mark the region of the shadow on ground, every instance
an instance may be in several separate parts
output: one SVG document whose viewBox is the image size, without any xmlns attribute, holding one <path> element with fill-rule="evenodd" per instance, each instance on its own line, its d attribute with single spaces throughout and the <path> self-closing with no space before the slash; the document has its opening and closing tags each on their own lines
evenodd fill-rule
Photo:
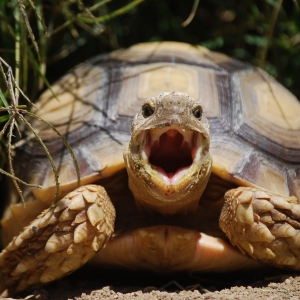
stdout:
<svg viewBox="0 0 300 300">
<path fill-rule="evenodd" d="M 194 298 L 190 296 L 185 297 L 181 296 L 181 299 L 201 299 L 201 294 L 206 295 L 211 292 L 216 292 L 234 287 L 250 287 L 254 288 L 259 287 L 265 288 L 271 283 L 277 283 L 284 282 L 287 278 L 296 277 L 300 274 L 292 273 L 276 269 L 270 269 L 263 271 L 248 271 L 223 274 L 179 274 L 165 275 L 150 273 L 132 272 L 117 270 L 111 271 L 103 270 L 87 265 L 80 270 L 59 281 L 50 284 L 41 289 L 22 295 L 22 298 L 46 300 L 51 299 L 59 300 L 80 299 L 127 299 L 124 295 L 131 295 L 128 299 L 130 299 L 135 295 L 134 299 L 168 299 L 167 295 L 173 295 L 177 294 L 181 291 L 192 291 L 197 292 L 198 297 Z M 154 298 L 150 296 L 146 298 L 139 296 L 156 291 L 165 297 L 154 296 Z M 205 297 L 203 299 L 215 299 Z M 175 299 L 173 296 L 169 299 Z M 162 294 L 161 292 L 168 292 Z"/>
</svg>

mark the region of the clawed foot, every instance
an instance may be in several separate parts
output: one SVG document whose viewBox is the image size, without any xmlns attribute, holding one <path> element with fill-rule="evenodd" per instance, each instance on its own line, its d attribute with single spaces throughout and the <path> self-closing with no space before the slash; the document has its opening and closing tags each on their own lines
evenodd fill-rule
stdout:
<svg viewBox="0 0 300 300">
<path fill-rule="evenodd" d="M 115 216 L 115 210 L 102 186 L 88 185 L 80 188 L 70 193 L 56 204 L 46 210 L 17 236 L 3 251 L 0 255 L 0 270 L 2 285 L 15 293 L 31 287 L 35 287 L 62 277 L 74 271 L 80 267 L 93 257 L 99 249 L 105 245 L 113 231 Z"/>
<path fill-rule="evenodd" d="M 290 197 L 280 196 L 276 194 L 258 189 L 243 187 L 227 192 L 225 196 L 226 200 L 220 218 L 220 226 L 229 238 L 233 245 L 236 245 L 243 253 L 247 253 L 251 256 L 261 261 L 277 267 L 291 267 L 295 270 L 300 270 L 300 221 L 300 205 L 295 197 Z"/>
</svg>

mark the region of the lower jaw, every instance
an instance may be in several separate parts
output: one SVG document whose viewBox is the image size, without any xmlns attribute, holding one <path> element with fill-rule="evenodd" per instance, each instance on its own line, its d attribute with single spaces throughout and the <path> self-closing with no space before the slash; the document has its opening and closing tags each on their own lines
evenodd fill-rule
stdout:
<svg viewBox="0 0 300 300">
<path fill-rule="evenodd" d="M 161 168 L 156 166 L 152 166 L 153 170 L 154 168 L 157 173 L 157 176 L 159 176 L 164 184 L 167 186 L 175 186 L 179 183 L 180 183 L 181 178 L 187 173 L 190 167 L 190 166 L 180 168 L 174 173 L 167 173 Z"/>
<path fill-rule="evenodd" d="M 165 209 L 173 212 L 173 211 L 186 210 L 184 207 L 185 206 L 192 202 L 199 201 L 201 195 L 194 192 L 197 190 L 197 185 L 193 177 L 192 180 L 189 176 L 185 176 L 179 181 L 175 184 L 166 184 L 159 175 L 156 174 L 155 176 L 151 176 L 151 187 L 148 191 L 148 197 L 144 197 L 139 200 L 145 204 L 146 206 L 156 207 L 156 210 L 160 210 L 158 208 Z"/>
<path fill-rule="evenodd" d="M 170 215 L 191 213 L 196 211 L 201 195 L 204 190 L 210 174 L 211 165 L 211 161 L 208 156 L 201 165 L 197 164 L 192 164 L 184 174 L 173 184 L 175 181 L 168 179 L 166 183 L 162 177 L 149 162 L 146 158 L 142 158 L 138 155 L 128 156 L 125 155 L 125 160 L 127 163 L 127 170 L 129 174 L 129 185 L 135 199 L 138 208 L 143 211 L 148 211 L 157 212 L 164 215 Z M 199 177 L 199 173 L 201 173 L 201 178 Z"/>
<path fill-rule="evenodd" d="M 171 197 L 171 191 L 175 198 L 180 198 L 184 195 L 181 194 L 187 194 L 192 186 L 194 186 L 200 183 L 199 180 L 202 181 L 202 179 L 198 177 L 199 172 L 201 172 L 203 168 L 203 165 L 196 164 L 192 164 L 192 165 L 180 168 L 175 173 L 170 176 L 163 170 L 159 167 L 149 165 L 145 170 L 151 177 L 151 180 L 156 187 L 158 191 L 161 195 Z M 203 179 L 206 177 L 204 175 Z"/>
</svg>

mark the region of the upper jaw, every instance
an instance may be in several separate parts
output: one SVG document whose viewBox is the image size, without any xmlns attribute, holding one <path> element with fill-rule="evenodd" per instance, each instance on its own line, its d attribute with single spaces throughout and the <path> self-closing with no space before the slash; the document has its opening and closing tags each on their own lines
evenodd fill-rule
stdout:
<svg viewBox="0 0 300 300">
<path fill-rule="evenodd" d="M 135 150 L 141 161 L 143 161 L 143 165 L 146 172 L 151 175 L 151 179 L 157 188 L 162 190 L 164 195 L 172 198 L 172 194 L 176 195 L 178 191 L 184 190 L 193 182 L 201 167 L 201 160 L 204 148 L 208 148 L 208 142 L 203 132 L 193 130 L 174 124 L 170 125 L 162 128 L 153 128 L 140 131 L 136 138 L 136 145 Z M 166 190 L 169 191 L 170 195 L 167 195 Z"/>
</svg>

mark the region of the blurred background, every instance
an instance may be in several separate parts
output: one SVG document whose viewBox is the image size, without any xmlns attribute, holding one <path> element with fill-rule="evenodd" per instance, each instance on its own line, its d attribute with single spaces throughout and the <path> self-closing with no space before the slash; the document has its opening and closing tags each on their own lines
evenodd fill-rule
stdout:
<svg viewBox="0 0 300 300">
<path fill-rule="evenodd" d="M 193 0 L 187 1 L 175 0 L 18 0 L 0 0 L 0 7 L 0 86 L 0 103 L 3 109 L 0 113 L 0 127 L 4 126 L 14 113 L 8 108 L 15 96 L 15 106 L 26 103 L 21 93 L 11 88 L 18 85 L 30 99 L 34 102 L 43 90 L 77 64 L 93 56 L 142 42 L 167 40 L 180 41 L 203 46 L 253 64 L 262 68 L 272 75 L 300 99 L 300 0 L 294 0 Z M 10 137 L 0 132 L 0 173 L 7 162 L 7 153 L 13 154 L 13 149 L 5 146 L 10 143 Z"/>
</svg>

